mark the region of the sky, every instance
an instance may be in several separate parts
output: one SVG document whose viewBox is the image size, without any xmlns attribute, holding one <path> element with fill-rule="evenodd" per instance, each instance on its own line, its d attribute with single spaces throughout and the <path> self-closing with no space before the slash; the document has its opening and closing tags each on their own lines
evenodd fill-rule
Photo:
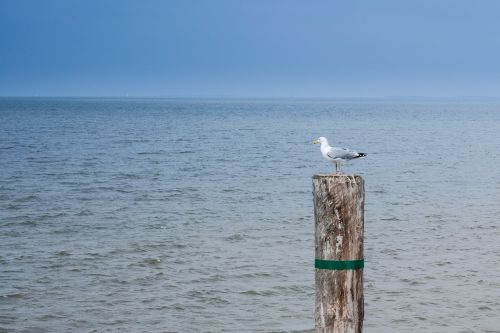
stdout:
<svg viewBox="0 0 500 333">
<path fill-rule="evenodd" d="M 279 0 L 143 0 L 0 0 L 0 96 L 87 96 L 194 97 L 331 98 L 346 97 L 429 96 L 500 96 L 500 0 L 421 0 L 417 1 L 385 0 L 303 1 Z"/>
</svg>

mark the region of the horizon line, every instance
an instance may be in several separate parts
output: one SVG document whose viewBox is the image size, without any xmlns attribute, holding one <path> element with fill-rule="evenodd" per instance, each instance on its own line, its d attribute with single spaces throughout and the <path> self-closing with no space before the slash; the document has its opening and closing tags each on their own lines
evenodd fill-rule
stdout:
<svg viewBox="0 0 500 333">
<path fill-rule="evenodd" d="M 236 100 L 252 99 L 259 100 L 331 100 L 354 99 L 459 99 L 500 99 L 500 96 L 476 95 L 446 95 L 440 96 L 418 95 L 399 95 L 377 96 L 332 96 L 328 97 L 322 96 L 214 96 L 204 96 L 200 95 L 188 96 L 163 96 L 147 95 L 143 96 L 139 95 L 0 95 L 0 98 L 80 98 L 84 98 L 125 99 L 191 99 Z"/>
</svg>

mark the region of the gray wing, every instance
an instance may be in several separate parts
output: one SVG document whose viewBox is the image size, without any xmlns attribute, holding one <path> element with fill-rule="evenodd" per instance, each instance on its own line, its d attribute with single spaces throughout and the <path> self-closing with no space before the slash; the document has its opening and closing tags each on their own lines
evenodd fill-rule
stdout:
<svg viewBox="0 0 500 333">
<path fill-rule="evenodd" d="M 332 147 L 328 153 L 327 154 L 330 158 L 334 159 L 338 159 L 349 160 L 360 157 L 361 154 L 357 152 L 349 150 L 350 149 L 344 148 Z"/>
</svg>

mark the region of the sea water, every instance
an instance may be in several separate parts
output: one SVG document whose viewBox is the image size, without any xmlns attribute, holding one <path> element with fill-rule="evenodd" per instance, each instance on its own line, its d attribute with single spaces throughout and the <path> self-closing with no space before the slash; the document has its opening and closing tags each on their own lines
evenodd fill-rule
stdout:
<svg viewBox="0 0 500 333">
<path fill-rule="evenodd" d="M 242 100 L 4 98 L 0 100 L 0 332 L 310 332 L 314 326 L 314 233 L 311 175 L 334 170 L 310 141 L 324 135 L 333 146 L 346 146 L 368 154 L 367 158 L 343 167 L 343 172 L 363 175 L 366 186 L 365 233 L 365 332 L 500 332 L 500 101 L 469 99 L 303 100 Z"/>
</svg>

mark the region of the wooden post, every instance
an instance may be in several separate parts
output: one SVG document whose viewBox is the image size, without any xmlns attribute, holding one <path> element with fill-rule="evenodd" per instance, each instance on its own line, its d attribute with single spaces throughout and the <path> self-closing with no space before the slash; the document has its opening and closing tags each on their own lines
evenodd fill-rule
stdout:
<svg viewBox="0 0 500 333">
<path fill-rule="evenodd" d="M 315 321 L 316 332 L 329 333 L 357 333 L 362 332 L 364 313 L 363 284 L 363 271 L 364 195 L 364 181 L 360 175 L 343 175 L 329 174 L 329 175 L 313 175 L 313 194 L 315 222 L 315 270 L 316 298 Z"/>
</svg>

